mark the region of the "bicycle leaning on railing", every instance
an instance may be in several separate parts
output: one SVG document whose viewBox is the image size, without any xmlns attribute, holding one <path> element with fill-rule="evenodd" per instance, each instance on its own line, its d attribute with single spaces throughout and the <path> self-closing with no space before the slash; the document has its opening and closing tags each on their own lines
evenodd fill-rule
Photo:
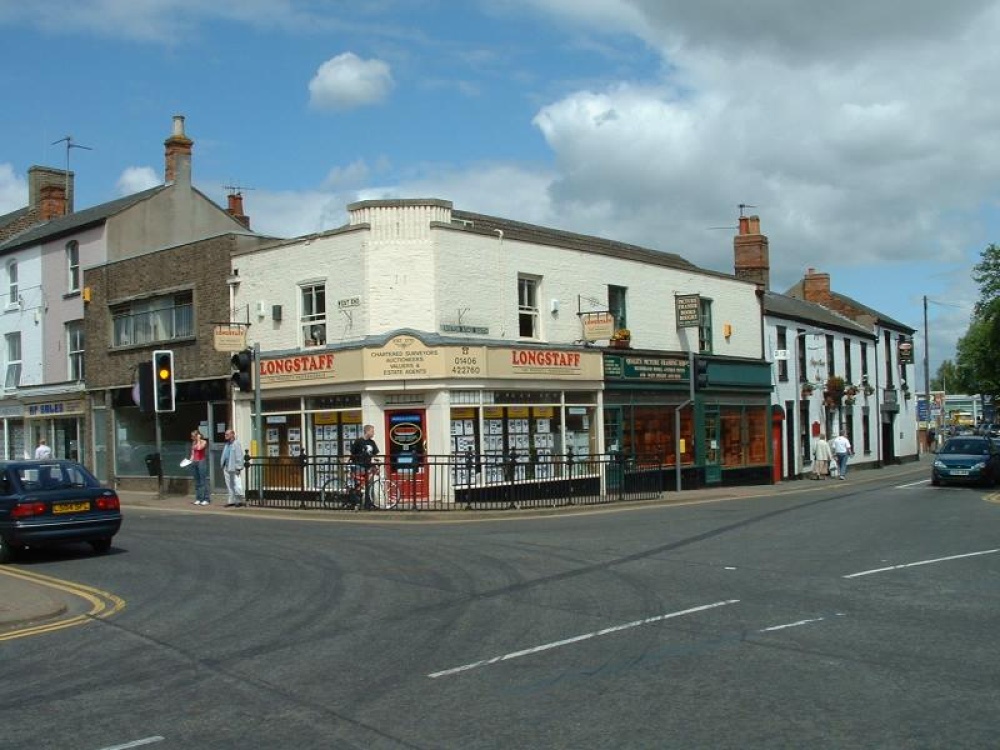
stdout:
<svg viewBox="0 0 1000 750">
<path fill-rule="evenodd" d="M 367 469 L 351 465 L 343 474 L 330 477 L 324 481 L 320 494 L 320 500 L 323 507 L 336 507 L 355 510 L 376 509 L 390 510 L 398 505 L 401 494 L 399 484 L 383 475 L 381 463 L 375 462 Z"/>
</svg>

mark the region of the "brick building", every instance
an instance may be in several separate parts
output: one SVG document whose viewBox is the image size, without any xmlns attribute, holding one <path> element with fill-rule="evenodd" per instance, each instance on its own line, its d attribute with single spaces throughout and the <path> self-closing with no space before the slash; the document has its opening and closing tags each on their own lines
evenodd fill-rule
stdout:
<svg viewBox="0 0 1000 750">
<path fill-rule="evenodd" d="M 83 305 L 89 293 L 83 281 L 84 269 L 112 260 L 119 260 L 225 233 L 250 234 L 241 206 L 220 207 L 191 185 L 192 140 L 185 133 L 183 116 L 174 116 L 170 135 L 164 140 L 164 184 L 83 210 L 73 210 L 73 174 L 34 166 L 29 172 L 29 206 L 0 218 L 0 236 L 8 237 L 0 245 L 0 273 L 3 281 L 0 322 L 4 376 L 0 396 L 0 434 L 3 456 L 19 456 L 30 451 L 40 438 L 45 436 L 57 457 L 76 457 L 93 467 L 103 479 L 109 477 L 106 450 L 97 450 L 92 439 L 85 394 L 87 348 Z"/>
<path fill-rule="evenodd" d="M 262 242 L 265 238 L 243 233 L 228 233 L 134 257 L 108 262 L 85 271 L 85 283 L 89 293 L 85 316 L 87 384 L 95 453 L 108 457 L 103 479 L 114 479 L 123 488 L 154 489 L 145 458 L 159 452 L 162 472 L 175 489 L 185 489 L 189 473 L 177 465 L 189 452 L 189 434 L 197 428 L 209 439 L 214 454 L 222 449 L 224 426 L 230 421 L 229 398 L 230 353 L 213 347 L 214 328 L 231 320 L 230 256 L 236 251 Z M 166 348 L 174 352 L 175 412 L 161 414 L 140 412 L 136 391 L 138 364 L 151 361 L 153 351 Z"/>
</svg>

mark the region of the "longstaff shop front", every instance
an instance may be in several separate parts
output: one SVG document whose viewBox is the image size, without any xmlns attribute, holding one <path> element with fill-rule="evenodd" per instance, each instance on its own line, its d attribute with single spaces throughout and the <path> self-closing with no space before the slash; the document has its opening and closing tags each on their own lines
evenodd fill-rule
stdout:
<svg viewBox="0 0 1000 750">
<path fill-rule="evenodd" d="M 578 348 L 485 345 L 479 342 L 465 344 L 432 334 L 407 331 L 376 339 L 367 346 L 285 354 L 263 353 L 259 364 L 261 397 L 261 435 L 253 435 L 253 399 L 243 393 L 237 397 L 237 424 L 244 435 L 253 436 L 251 453 L 275 467 L 269 482 L 278 483 L 282 463 L 301 464 L 303 457 L 341 463 L 365 424 L 374 424 L 388 476 L 403 483 L 418 497 L 441 496 L 441 487 L 431 488 L 430 481 L 441 482 L 440 473 L 427 471 L 429 457 L 474 457 L 475 478 L 457 466 L 447 479 L 456 489 L 473 482 L 510 480 L 510 466 L 520 481 L 555 481 L 563 470 L 567 452 L 578 457 L 603 452 L 601 397 L 603 366 L 600 351 Z M 323 480 L 318 476 L 303 476 L 304 491 Z"/>
</svg>

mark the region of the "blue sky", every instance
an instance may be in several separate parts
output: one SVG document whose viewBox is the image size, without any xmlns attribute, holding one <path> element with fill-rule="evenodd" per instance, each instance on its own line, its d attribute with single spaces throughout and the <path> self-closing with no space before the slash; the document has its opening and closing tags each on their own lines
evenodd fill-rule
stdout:
<svg viewBox="0 0 1000 750">
<path fill-rule="evenodd" d="M 964 332 L 977 291 L 969 273 L 986 244 L 1000 241 L 1000 98 L 995 95 L 1000 59 L 1000 0 L 844 0 L 835 4 L 809 0 L 545 0 L 252 0 L 214 5 L 197 0 L 0 0 L 0 82 L 8 95 L 8 115 L 0 119 L 0 214 L 26 204 L 26 172 L 32 164 L 65 165 L 64 135 L 94 150 L 72 150 L 78 209 L 160 183 L 163 175 L 163 146 L 174 114 L 183 114 L 194 145 L 194 182 L 222 205 L 228 184 L 245 185 L 245 208 L 257 230 L 287 237 L 340 225 L 348 201 L 379 197 L 439 197 L 465 209 L 617 239 L 680 254 L 705 268 L 732 271 L 732 238 L 741 202 L 753 206 L 770 241 L 773 290 L 785 291 L 810 268 L 830 272 L 833 287 L 918 329 L 917 363 L 923 359 L 923 296 L 928 295 L 931 372 Z"/>
</svg>

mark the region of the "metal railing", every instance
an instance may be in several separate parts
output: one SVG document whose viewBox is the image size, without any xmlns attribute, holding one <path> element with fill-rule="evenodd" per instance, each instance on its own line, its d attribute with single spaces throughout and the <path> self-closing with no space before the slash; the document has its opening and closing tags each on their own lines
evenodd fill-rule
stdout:
<svg viewBox="0 0 1000 750">
<path fill-rule="evenodd" d="M 396 511 L 426 511 L 526 509 L 655 499 L 669 488 L 675 474 L 657 457 L 626 456 L 622 454 L 576 455 L 571 453 L 534 459 L 513 454 L 428 455 L 415 469 L 407 465 L 381 467 L 383 478 L 392 484 Z M 347 456 L 301 456 L 294 457 L 246 457 L 244 472 L 247 504 L 266 507 L 332 509 L 341 508 L 337 494 L 350 484 L 352 468 Z"/>
</svg>

